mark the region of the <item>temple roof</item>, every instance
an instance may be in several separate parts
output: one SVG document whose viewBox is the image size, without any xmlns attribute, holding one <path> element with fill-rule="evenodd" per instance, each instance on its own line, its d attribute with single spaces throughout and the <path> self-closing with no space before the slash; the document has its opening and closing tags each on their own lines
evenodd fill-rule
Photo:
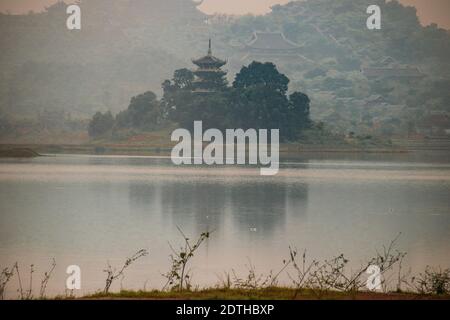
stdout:
<svg viewBox="0 0 450 320">
<path fill-rule="evenodd" d="M 194 5 L 198 7 L 199 6 L 203 4 L 204 0 L 193 0 L 191 1 L 195 4 Z"/>
<path fill-rule="evenodd" d="M 212 53 L 211 44 L 211 40 L 209 40 L 209 47 L 208 54 L 205 56 L 198 59 L 192 60 L 192 62 L 196 65 L 200 67 L 207 65 L 213 66 L 219 68 L 227 63 L 227 61 L 219 59 L 219 58 L 213 56 Z"/>
<path fill-rule="evenodd" d="M 416 67 L 395 67 L 391 68 L 362 68 L 362 72 L 366 77 L 375 78 L 382 78 L 403 77 L 409 78 L 412 77 L 422 77 L 425 75 Z"/>
<path fill-rule="evenodd" d="M 289 50 L 301 48 L 299 47 L 301 46 L 289 40 L 285 37 L 283 33 L 279 32 L 254 32 L 252 39 L 246 46 L 253 49 L 260 49 L 264 50 L 268 49 L 285 50 Z"/>
</svg>

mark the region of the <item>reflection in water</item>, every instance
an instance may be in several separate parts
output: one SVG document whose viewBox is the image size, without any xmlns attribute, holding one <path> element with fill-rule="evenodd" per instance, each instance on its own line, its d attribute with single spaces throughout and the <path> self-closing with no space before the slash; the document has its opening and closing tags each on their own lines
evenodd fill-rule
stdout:
<svg viewBox="0 0 450 320">
<path fill-rule="evenodd" d="M 286 216 L 287 186 L 281 183 L 268 183 L 264 184 L 250 183 L 243 183 L 230 190 L 230 209 L 236 220 L 236 227 L 240 229 L 244 232 L 251 230 L 261 236 L 268 237 L 272 237 L 275 227 L 284 226 Z"/>
<path fill-rule="evenodd" d="M 312 257 L 322 259 L 344 252 L 357 264 L 371 255 L 378 248 L 402 232 L 401 249 L 408 252 L 408 265 L 418 272 L 427 264 L 450 266 L 450 236 L 450 166 L 446 160 L 440 163 L 396 162 L 351 160 L 291 160 L 281 166 L 280 174 L 275 177 L 260 177 L 258 168 L 242 167 L 173 167 L 168 159 L 133 157 L 56 156 L 27 160 L 0 162 L 0 268 L 18 261 L 24 266 L 32 263 L 45 269 L 54 256 L 58 264 L 54 282 L 49 283 L 49 293 L 62 293 L 65 281 L 65 266 L 79 264 L 83 271 L 83 293 L 95 291 L 102 286 L 103 270 L 107 260 L 114 264 L 121 264 L 124 258 L 141 248 L 149 249 L 151 255 L 129 271 L 124 286 L 131 289 L 140 289 L 145 281 L 150 280 L 148 287 L 159 288 L 163 281 L 161 274 L 168 266 L 169 242 L 177 246 L 181 240 L 176 227 L 180 227 L 192 238 L 207 230 L 214 231 L 214 235 L 196 256 L 193 268 L 194 282 L 203 285 L 216 282 L 218 273 L 244 267 L 248 258 L 261 272 L 279 268 L 289 245 L 306 248 Z"/>
<path fill-rule="evenodd" d="M 306 214 L 307 192 L 307 185 L 288 184 L 279 181 L 275 182 L 268 180 L 263 183 L 219 180 L 208 180 L 208 179 L 192 181 L 179 179 L 181 180 L 162 183 L 155 181 L 151 184 L 133 184 L 129 186 L 129 199 L 132 207 L 150 208 L 156 204 L 160 207 L 161 216 L 166 223 L 174 223 L 179 226 L 194 225 L 197 233 L 207 230 L 218 230 L 225 219 L 225 215 L 229 214 L 233 220 L 232 224 L 235 229 L 245 233 L 249 231 L 256 232 L 263 237 L 269 237 L 276 227 L 283 227 L 286 222 L 286 215 L 301 216 Z"/>
<path fill-rule="evenodd" d="M 171 221 L 179 226 L 186 226 L 191 225 L 195 226 L 194 230 L 198 233 L 206 231 L 217 230 L 223 220 L 226 208 L 226 202 L 227 188 L 222 184 L 215 184 L 210 182 L 206 181 L 197 181 L 190 183 L 187 181 L 181 181 L 180 183 L 172 182 L 165 185 L 162 189 L 162 195 L 161 202 L 163 206 L 163 216 L 168 223 Z"/>
</svg>

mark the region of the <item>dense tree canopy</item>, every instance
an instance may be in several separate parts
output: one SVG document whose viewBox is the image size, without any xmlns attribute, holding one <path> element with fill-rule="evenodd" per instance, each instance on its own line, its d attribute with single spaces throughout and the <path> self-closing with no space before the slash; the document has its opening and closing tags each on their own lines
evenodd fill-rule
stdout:
<svg viewBox="0 0 450 320">
<path fill-rule="evenodd" d="M 172 79 L 164 81 L 162 85 L 164 92 L 163 98 L 159 101 L 154 93 L 150 91 L 132 98 L 128 109 L 118 114 L 114 120 L 110 113 L 105 114 L 97 113 L 90 123 L 90 133 L 92 137 L 101 136 L 109 132 L 126 128 L 135 130 L 148 131 L 156 130 L 167 121 L 174 122 L 183 127 L 188 129 L 192 128 L 194 121 L 202 120 L 204 128 L 232 129 L 236 128 L 249 129 L 280 129 L 280 139 L 285 140 L 296 140 L 303 129 L 310 126 L 310 99 L 304 93 L 295 92 L 288 97 L 287 93 L 289 80 L 285 75 L 279 72 L 274 64 L 268 63 L 253 62 L 248 66 L 243 67 L 236 77 L 232 87 L 228 87 L 214 92 L 204 93 L 197 93 L 192 91 L 193 73 L 186 69 L 176 70 Z"/>
<path fill-rule="evenodd" d="M 233 87 L 239 89 L 245 89 L 250 87 L 259 86 L 263 86 L 271 91 L 277 91 L 283 94 L 285 94 L 288 89 L 289 79 L 283 74 L 279 73 L 276 67 L 273 63 L 264 63 L 253 61 L 248 67 L 244 66 L 241 70 L 236 76 L 235 80 L 233 83 Z"/>
<path fill-rule="evenodd" d="M 157 125 L 161 122 L 163 116 L 160 107 L 160 103 L 153 92 L 149 91 L 145 93 L 132 98 L 128 110 L 122 112 L 117 115 L 117 126 L 120 128 L 134 128 L 144 130 L 150 130 L 157 129 Z"/>
<path fill-rule="evenodd" d="M 113 128 L 114 124 L 114 118 L 110 111 L 104 114 L 97 112 L 93 117 L 89 125 L 89 135 L 92 137 L 96 138 L 104 136 L 109 133 L 110 133 Z"/>
<path fill-rule="evenodd" d="M 184 71 L 177 70 L 172 80 L 163 83 L 164 93 L 164 100 L 169 118 L 186 128 L 190 128 L 195 120 L 202 120 L 205 127 L 225 129 L 230 128 L 280 129 L 281 138 L 287 140 L 296 140 L 301 130 L 309 126 L 309 99 L 305 94 L 297 92 L 292 95 L 291 101 L 287 95 L 289 80 L 285 75 L 279 72 L 273 63 L 254 62 L 247 66 L 244 66 L 236 76 L 232 87 L 216 92 L 205 94 L 191 93 L 189 85 L 183 86 L 178 86 L 180 74 L 184 74 L 188 80 L 192 78 Z"/>
</svg>

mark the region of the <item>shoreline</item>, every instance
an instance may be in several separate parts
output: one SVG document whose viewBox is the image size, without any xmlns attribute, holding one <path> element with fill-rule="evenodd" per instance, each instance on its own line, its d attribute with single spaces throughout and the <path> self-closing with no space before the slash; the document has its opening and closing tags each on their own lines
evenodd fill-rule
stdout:
<svg viewBox="0 0 450 320">
<path fill-rule="evenodd" d="M 354 292 L 320 291 L 309 289 L 301 289 L 278 287 L 269 287 L 271 288 L 253 289 L 248 290 L 240 289 L 214 288 L 195 291 L 176 292 L 151 291 L 133 291 L 123 290 L 117 293 L 111 293 L 107 294 L 99 293 L 78 298 L 76 300 L 176 300 L 275 300 L 450 300 L 450 295 L 430 295 L 407 292 L 389 292 L 385 293 L 379 292 L 360 291 Z"/>
<path fill-rule="evenodd" d="M 136 145 L 86 144 L 75 145 L 63 144 L 0 144 L 0 155 L 9 151 L 16 150 L 29 150 L 39 156 L 43 154 L 75 154 L 98 155 L 149 155 L 170 156 L 172 150 L 172 146 L 142 145 L 136 146 Z M 418 151 L 436 151 L 441 152 L 446 150 L 409 150 L 404 148 L 394 147 L 391 148 L 383 147 L 356 148 L 328 146 L 318 146 L 294 144 L 280 144 L 280 156 L 286 156 L 307 155 L 312 153 L 319 154 L 406 154 Z"/>
<path fill-rule="evenodd" d="M 19 147 L 15 146 L 17 147 L 1 148 L 0 149 L 0 158 L 34 158 L 42 156 L 32 148 L 24 147 Z"/>
</svg>

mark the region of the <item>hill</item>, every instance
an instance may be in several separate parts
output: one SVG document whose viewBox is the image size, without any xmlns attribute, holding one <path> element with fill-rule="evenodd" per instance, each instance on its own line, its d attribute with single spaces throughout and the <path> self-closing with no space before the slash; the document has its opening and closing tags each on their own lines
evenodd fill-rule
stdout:
<svg viewBox="0 0 450 320">
<path fill-rule="evenodd" d="M 111 111 L 115 113 L 125 109 L 132 97 L 149 90 L 161 95 L 161 82 L 172 75 L 175 68 L 192 67 L 191 58 L 203 55 L 206 49 L 208 37 L 212 36 L 215 54 L 228 59 L 229 79 L 245 64 L 246 46 L 255 31 L 282 32 L 288 41 L 300 46 L 298 59 L 274 59 L 279 69 L 292 79 L 290 88 L 307 93 L 312 101 L 311 110 L 313 119 L 324 123 L 338 132 L 394 136 L 417 135 L 443 135 L 449 121 L 432 122 L 436 115 L 448 116 L 450 109 L 450 33 L 433 25 L 424 28 L 419 22 L 415 8 L 403 6 L 396 1 L 372 0 L 317 0 L 297 1 L 273 7 L 272 13 L 262 16 L 206 16 L 197 9 L 197 4 L 189 0 L 126 0 L 113 2 L 106 0 L 83 0 L 80 4 L 83 16 L 81 31 L 70 31 L 65 28 L 66 6 L 62 3 L 55 4 L 42 13 L 19 15 L 0 14 L 0 45 L 3 51 L 0 60 L 0 135 L 20 132 L 16 125 L 17 121 L 42 127 L 53 132 L 50 127 L 61 128 L 66 131 L 86 129 L 86 124 L 73 125 L 73 120 L 90 118 L 97 111 Z M 366 28 L 366 9 L 369 4 L 378 4 L 382 10 L 382 29 L 373 31 Z M 369 75 L 381 73 L 382 77 L 373 78 Z M 420 77 L 409 77 L 416 72 Z"/>
</svg>

